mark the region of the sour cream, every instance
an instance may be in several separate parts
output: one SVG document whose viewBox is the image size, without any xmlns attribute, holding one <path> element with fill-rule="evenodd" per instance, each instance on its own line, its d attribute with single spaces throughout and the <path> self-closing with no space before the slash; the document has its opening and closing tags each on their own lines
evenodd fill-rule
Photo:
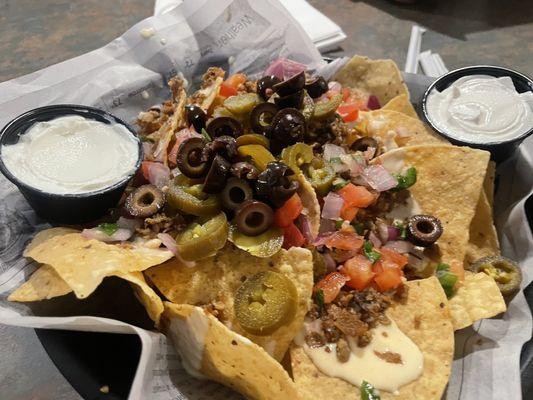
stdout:
<svg viewBox="0 0 533 400">
<path fill-rule="evenodd" d="M 25 184 L 49 193 L 60 194 L 78 194 L 96 191 L 113 185 L 134 172 L 138 157 L 138 140 L 125 126 L 118 124 L 108 124 L 78 116 L 65 116 L 48 121 L 36 123 L 22 136 L 16 144 L 2 146 L 2 157 L 4 164 L 13 175 Z"/>
<path fill-rule="evenodd" d="M 510 77 L 496 77 L 481 75 L 473 75 L 460 78 L 441 92 L 434 90 L 429 93 L 426 103 L 426 108 L 429 119 L 437 129 L 456 139 L 474 143 L 498 142 L 518 137 L 533 128 L 533 92 L 518 93 Z"/>
</svg>

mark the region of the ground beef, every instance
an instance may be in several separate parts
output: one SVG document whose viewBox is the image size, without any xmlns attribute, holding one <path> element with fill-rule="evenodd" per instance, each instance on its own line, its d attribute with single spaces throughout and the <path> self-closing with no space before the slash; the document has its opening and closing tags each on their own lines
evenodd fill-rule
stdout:
<svg viewBox="0 0 533 400">
<path fill-rule="evenodd" d="M 224 70 L 218 67 L 209 67 L 202 77 L 202 80 L 201 89 L 209 87 L 215 82 L 218 77 L 222 77 L 223 78 L 225 74 Z"/>
<path fill-rule="evenodd" d="M 366 333 L 362 335 L 357 338 L 358 342 L 358 347 L 365 347 L 371 342 L 372 338 L 372 333 L 371 331 L 367 331 Z"/>
<path fill-rule="evenodd" d="M 337 342 L 336 351 L 337 359 L 342 363 L 344 363 L 348 361 L 350 356 L 351 351 L 349 346 L 346 340 L 342 338 Z"/>
<path fill-rule="evenodd" d="M 248 80 L 241 84 L 237 87 L 237 91 L 240 93 L 256 93 L 257 91 L 256 81 L 250 81 Z"/>
<path fill-rule="evenodd" d="M 393 352 L 389 351 L 381 352 L 374 350 L 374 354 L 381 359 L 387 362 L 387 363 L 398 364 L 403 364 L 402 356 L 398 353 Z"/>
<path fill-rule="evenodd" d="M 159 213 L 145 219 L 142 227 L 137 229 L 137 233 L 139 233 L 142 237 L 150 239 L 156 237 L 158 233 L 167 233 L 172 231 L 176 232 L 182 230 L 186 226 L 186 222 L 181 215 L 178 214 L 176 217 L 170 217 L 163 213 Z"/>
<path fill-rule="evenodd" d="M 389 295 L 381 293 L 371 287 L 363 292 L 353 291 L 354 298 L 350 304 L 350 307 L 354 309 L 360 316 L 361 321 L 365 322 L 370 328 L 374 328 L 379 323 L 387 324 L 389 321 L 385 314 L 386 309 L 391 305 L 391 300 Z"/>
<path fill-rule="evenodd" d="M 332 316 L 334 323 L 335 327 L 341 331 L 344 335 L 348 336 L 357 337 L 365 333 L 368 329 L 368 325 L 361 321 L 357 313 L 350 308 L 341 308 L 335 305 L 336 304 L 331 304 L 328 308 L 328 314 Z"/>
<path fill-rule="evenodd" d="M 335 343 L 341 338 L 342 334 L 340 330 L 335 326 L 335 322 L 332 316 L 326 313 L 324 313 L 322 317 L 322 329 L 325 337 L 328 343 Z"/>
<path fill-rule="evenodd" d="M 326 340 L 325 339 L 320 333 L 316 332 L 310 332 L 305 336 L 305 340 L 307 344 L 310 348 L 316 348 L 324 346 L 326 344 Z"/>
</svg>

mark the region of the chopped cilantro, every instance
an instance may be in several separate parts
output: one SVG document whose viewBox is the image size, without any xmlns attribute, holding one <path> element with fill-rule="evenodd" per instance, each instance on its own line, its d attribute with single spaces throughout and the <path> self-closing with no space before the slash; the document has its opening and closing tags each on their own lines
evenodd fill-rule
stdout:
<svg viewBox="0 0 533 400">
<path fill-rule="evenodd" d="M 366 240 L 363 246 L 363 252 L 366 257 L 373 263 L 374 263 L 380 259 L 381 255 L 377 252 L 373 250 L 373 246 L 371 242 Z"/>
<path fill-rule="evenodd" d="M 338 231 L 339 230 L 341 229 L 344 222 L 344 220 L 340 219 L 335 221 L 335 227 Z"/>
<path fill-rule="evenodd" d="M 210 136 L 206 130 L 204 129 L 206 128 L 202 128 L 201 133 L 202 137 L 208 142 L 211 142 L 212 140 Z"/>
<path fill-rule="evenodd" d="M 324 294 L 322 289 L 318 289 L 315 293 L 315 301 L 319 308 L 321 311 L 324 306 Z"/>
<path fill-rule="evenodd" d="M 352 223 L 352 227 L 353 226 L 355 230 L 358 235 L 363 235 L 364 233 L 364 224 L 360 222 L 356 222 Z"/>
<path fill-rule="evenodd" d="M 417 180 L 417 172 L 415 167 L 410 167 L 406 172 L 405 174 L 394 174 L 394 177 L 397 179 L 398 183 L 395 189 L 393 190 L 397 191 L 409 188 L 415 184 Z"/>
<path fill-rule="evenodd" d="M 332 183 L 333 185 L 333 190 L 336 191 L 340 190 L 341 189 L 349 183 L 350 182 L 340 177 L 336 177 L 333 181 Z"/>
<path fill-rule="evenodd" d="M 369 383 L 367 381 L 363 380 L 361 385 L 360 388 L 361 399 L 364 400 L 380 400 L 380 396 L 378 391 Z"/>
<path fill-rule="evenodd" d="M 407 229 L 403 222 L 398 221 L 394 221 L 393 224 L 393 226 L 399 230 L 399 238 L 403 240 L 406 240 L 407 238 Z"/>
<path fill-rule="evenodd" d="M 338 164 L 342 163 L 342 161 L 340 157 L 333 157 L 329 159 L 329 162 L 332 163 Z"/>
<path fill-rule="evenodd" d="M 112 236 L 118 229 L 118 227 L 116 223 L 102 223 L 98 225 L 98 229 L 99 229 L 109 236 Z"/>
<path fill-rule="evenodd" d="M 450 270 L 450 265 L 443 263 L 438 263 L 436 270 L 436 275 L 448 298 L 452 297 L 454 293 L 454 287 L 458 279 L 457 275 L 453 274 Z"/>
</svg>

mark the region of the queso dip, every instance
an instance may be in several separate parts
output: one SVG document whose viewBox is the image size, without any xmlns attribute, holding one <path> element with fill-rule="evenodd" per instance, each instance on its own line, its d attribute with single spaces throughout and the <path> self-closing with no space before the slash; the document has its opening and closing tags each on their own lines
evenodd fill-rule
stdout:
<svg viewBox="0 0 533 400">
<path fill-rule="evenodd" d="M 119 124 L 108 124 L 78 116 L 65 116 L 48 121 L 36 123 L 22 136 L 16 144 L 2 146 L 2 158 L 8 170 L 21 181 L 37 189 L 53 194 L 79 194 L 101 190 L 113 185 L 134 172 L 138 157 L 138 140 L 127 128 Z"/>
</svg>

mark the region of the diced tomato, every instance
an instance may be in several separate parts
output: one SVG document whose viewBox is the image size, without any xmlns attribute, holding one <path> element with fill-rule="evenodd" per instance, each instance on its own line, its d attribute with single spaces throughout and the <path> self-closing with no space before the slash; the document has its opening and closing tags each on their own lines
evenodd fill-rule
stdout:
<svg viewBox="0 0 533 400">
<path fill-rule="evenodd" d="M 351 183 L 349 183 L 337 192 L 343 198 L 344 202 L 350 206 L 354 206 L 360 208 L 364 208 L 368 206 L 375 200 L 375 196 L 364 187 L 362 186 L 357 186 Z"/>
<path fill-rule="evenodd" d="M 220 87 L 219 94 L 221 97 L 225 98 L 237 95 L 238 94 L 237 90 L 233 87 L 224 83 L 222 83 Z"/>
<path fill-rule="evenodd" d="M 305 238 L 303 235 L 293 222 L 287 226 L 283 228 L 284 230 L 284 235 L 283 248 L 288 249 L 292 247 L 301 247 L 305 242 Z"/>
<path fill-rule="evenodd" d="M 364 242 L 364 238 L 358 235 L 354 232 L 346 231 L 336 231 L 325 240 L 325 244 L 329 249 L 334 248 L 342 250 L 358 250 L 362 247 Z"/>
<path fill-rule="evenodd" d="M 385 247 L 381 247 L 378 251 L 382 256 L 383 259 L 391 262 L 394 263 L 401 269 L 408 263 L 408 257 L 393 250 Z"/>
<path fill-rule="evenodd" d="M 374 265 L 372 269 L 375 274 L 374 281 L 378 287 L 379 291 L 384 292 L 395 288 L 402 284 L 402 272 L 400 268 L 394 263 L 390 261 L 384 260 L 378 260 Z"/>
<path fill-rule="evenodd" d="M 346 284 L 348 286 L 352 288 L 360 291 L 366 288 L 372 281 L 375 275 L 375 274 L 372 270 L 372 262 L 362 255 L 356 255 L 356 256 L 346 261 L 339 271 L 345 274 L 351 278 Z"/>
<path fill-rule="evenodd" d="M 345 203 L 344 203 L 342 208 L 341 210 L 340 217 L 344 220 L 351 222 L 355 217 L 356 216 L 359 209 L 358 207 L 351 206 Z"/>
<path fill-rule="evenodd" d="M 284 203 L 282 207 L 276 210 L 274 216 L 274 222 L 276 226 L 281 227 L 285 227 L 290 225 L 301 214 L 303 207 L 300 197 L 296 193 Z"/>
<path fill-rule="evenodd" d="M 343 88 L 342 91 L 342 101 L 344 102 L 350 97 L 351 93 L 350 89 L 348 88 Z"/>
<path fill-rule="evenodd" d="M 335 299 L 346 282 L 350 280 L 350 277 L 340 272 L 332 272 L 327 275 L 315 285 L 315 292 L 320 289 L 323 291 L 325 303 L 331 303 Z"/>
<path fill-rule="evenodd" d="M 343 118 L 344 122 L 351 122 L 357 120 L 359 111 L 359 105 L 355 103 L 342 103 L 337 109 L 337 113 Z"/>
<path fill-rule="evenodd" d="M 456 260 L 454 260 L 450 262 L 450 272 L 454 274 L 458 277 L 458 281 L 463 282 L 465 278 L 465 273 L 463 263 L 460 262 Z"/>
<path fill-rule="evenodd" d="M 232 87 L 236 89 L 242 84 L 246 82 L 246 75 L 245 75 L 241 73 L 236 73 L 227 78 L 224 83 L 227 85 Z"/>
</svg>

